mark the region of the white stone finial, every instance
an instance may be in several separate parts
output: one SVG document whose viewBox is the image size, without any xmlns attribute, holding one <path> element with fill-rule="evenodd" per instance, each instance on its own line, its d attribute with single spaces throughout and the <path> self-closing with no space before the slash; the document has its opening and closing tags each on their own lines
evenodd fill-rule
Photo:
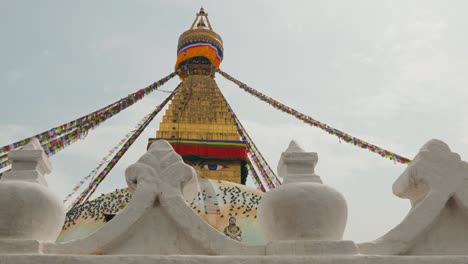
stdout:
<svg viewBox="0 0 468 264">
<path fill-rule="evenodd" d="M 40 241 L 55 241 L 61 231 L 65 216 L 65 210 L 62 200 L 48 190 L 44 175 L 51 172 L 51 165 L 38 140 L 34 138 L 25 146 L 21 149 L 12 151 L 7 155 L 12 164 L 12 169 L 4 174 L 0 181 L 0 244 L 5 246 L 0 248 L 7 248 L 9 253 L 22 252 L 37 253 L 40 249 Z"/>
<path fill-rule="evenodd" d="M 285 152 L 305 152 L 298 144 L 295 140 L 291 140 L 291 141 L 288 147 Z"/>
<path fill-rule="evenodd" d="M 258 220 L 267 239 L 272 241 L 267 245 L 267 254 L 287 254 L 292 255 L 300 252 L 305 255 L 312 254 L 354 254 L 358 251 L 353 241 L 341 241 L 347 221 L 347 206 L 344 197 L 334 189 L 323 184 L 319 176 L 313 172 L 318 161 L 318 155 L 314 152 L 305 152 L 295 141 L 291 141 L 286 151 L 282 153 L 278 166 L 278 172 L 284 179 L 283 185 L 271 190 L 265 194 L 260 202 L 258 210 Z"/>
<path fill-rule="evenodd" d="M 11 171 L 5 173 L 3 177 L 6 180 L 22 180 L 40 183 L 45 186 L 48 186 L 43 176 L 51 172 L 52 168 L 51 164 L 43 150 L 39 141 L 34 137 L 30 142 L 21 149 L 15 150 L 8 153 L 8 157 L 12 165 Z"/>
<path fill-rule="evenodd" d="M 299 145 L 296 141 L 292 140 L 289 145 L 285 152 L 283 152 L 280 158 L 278 165 L 278 175 L 284 179 L 283 184 L 287 184 L 293 182 L 303 182 L 307 181 L 316 182 L 322 182 L 319 176 L 314 173 L 316 165 L 318 161 L 318 156 L 316 152 L 305 152 Z"/>
<path fill-rule="evenodd" d="M 32 138 L 30 142 L 23 147 L 23 150 L 31 150 L 35 149 L 39 150 L 42 149 L 41 145 L 38 139 L 36 138 Z"/>
</svg>

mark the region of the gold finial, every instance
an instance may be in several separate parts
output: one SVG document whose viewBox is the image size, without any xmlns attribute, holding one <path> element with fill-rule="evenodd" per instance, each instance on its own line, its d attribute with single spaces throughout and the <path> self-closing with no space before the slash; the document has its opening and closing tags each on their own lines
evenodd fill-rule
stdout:
<svg viewBox="0 0 468 264">
<path fill-rule="evenodd" d="M 206 26 L 202 17 L 201 17 L 197 25 L 197 27 L 206 27 Z"/>
<path fill-rule="evenodd" d="M 196 17 L 192 24 L 191 28 L 189 29 L 194 29 L 194 28 L 196 24 L 198 29 L 198 27 L 206 28 L 205 21 L 206 20 L 207 25 L 208 23 L 208 29 L 211 30 L 212 30 L 212 28 L 210 22 L 208 18 L 208 13 L 205 12 L 203 7 L 201 7 L 199 12 L 196 15 Z M 197 22 L 198 20 L 198 24 Z"/>
<path fill-rule="evenodd" d="M 196 15 L 191 26 L 192 27 L 180 35 L 177 48 L 177 56 L 176 69 L 178 69 L 181 62 L 185 61 L 189 59 L 193 58 L 194 54 L 189 55 L 185 52 L 180 52 L 190 48 L 190 43 L 206 43 L 202 45 L 216 46 L 216 55 L 210 51 L 210 54 L 201 53 L 197 51 L 196 53 L 198 57 L 208 57 L 217 68 L 222 60 L 223 52 L 223 44 L 222 39 L 217 33 L 213 31 L 209 20 L 208 15 L 202 7 Z"/>
<path fill-rule="evenodd" d="M 205 14 L 204 9 L 205 8 L 201 7 L 199 13 L 200 14 Z M 206 16 L 208 15 L 207 13 Z"/>
</svg>

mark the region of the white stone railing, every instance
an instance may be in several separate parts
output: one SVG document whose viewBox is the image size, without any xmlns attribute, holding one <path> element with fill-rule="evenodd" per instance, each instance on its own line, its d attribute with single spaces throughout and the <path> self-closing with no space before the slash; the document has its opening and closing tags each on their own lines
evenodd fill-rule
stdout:
<svg viewBox="0 0 468 264">
<path fill-rule="evenodd" d="M 265 194 L 258 208 L 258 219 L 269 242 L 264 246 L 249 246 L 228 238 L 211 227 L 186 204 L 185 199 L 194 196 L 199 188 L 195 171 L 183 161 L 166 141 L 158 141 L 133 165 L 126 170 L 126 178 L 130 189 L 134 191 L 133 198 L 124 210 L 103 227 L 88 237 L 64 243 L 54 242 L 60 232 L 65 212 L 61 201 L 48 191 L 44 175 L 50 172 L 50 165 L 38 142 L 34 141 L 21 150 L 10 152 L 9 157 L 13 164 L 12 169 L 0 181 L 0 254 L 20 254 L 15 256 L 0 255 L 0 263 L 17 260 L 24 263 L 30 261 L 72 262 L 68 255 L 140 255 L 139 257 L 106 257 L 106 261 L 117 263 L 132 259 L 151 261 L 160 258 L 141 255 L 207 255 L 230 256 L 216 259 L 206 257 L 189 258 L 195 262 L 215 262 L 241 260 L 246 263 L 256 263 L 260 261 L 298 263 L 330 263 L 335 260 L 339 263 L 438 263 L 467 263 L 467 257 L 456 257 L 450 255 L 468 255 L 468 180 L 468 165 L 442 141 L 432 140 L 423 146 L 412 162 L 394 184 L 393 189 L 395 195 L 410 200 L 412 209 L 399 225 L 377 240 L 357 245 L 351 241 L 343 241 L 342 236 L 347 222 L 347 208 L 345 199 L 339 192 L 324 184 L 314 169 L 318 161 L 317 153 L 305 152 L 294 141 L 282 155 L 278 168 L 279 175 L 285 179 L 283 185 Z M 164 259 L 172 263 L 186 262 L 188 258 L 172 256 Z M 445 257 L 404 257 L 400 255 L 445 255 Z M 92 264 L 100 259 L 87 259 Z M 39 254 L 33 257 L 21 254 Z"/>
</svg>

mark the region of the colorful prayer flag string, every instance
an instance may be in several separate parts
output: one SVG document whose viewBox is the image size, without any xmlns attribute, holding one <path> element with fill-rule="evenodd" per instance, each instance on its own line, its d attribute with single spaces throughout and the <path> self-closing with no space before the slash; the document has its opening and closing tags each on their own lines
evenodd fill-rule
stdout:
<svg viewBox="0 0 468 264">
<path fill-rule="evenodd" d="M 232 116 L 236 123 L 236 127 L 238 132 L 243 140 L 247 141 L 247 146 L 249 153 L 249 160 L 253 161 L 253 162 L 259 170 L 263 178 L 267 184 L 269 189 L 273 189 L 277 186 L 281 184 L 276 175 L 270 167 L 259 150 L 258 149 L 237 117 L 230 107 L 228 106 L 230 112 Z M 276 183 L 277 184 L 273 183 L 272 179 L 275 179 Z"/>
<path fill-rule="evenodd" d="M 130 137 L 136 132 L 139 127 L 143 125 L 150 116 L 151 115 L 147 115 L 139 122 L 133 130 L 126 134 L 124 138 L 120 140 L 116 146 L 109 150 L 105 157 L 99 162 L 98 166 L 94 169 L 86 176 L 81 180 L 79 182 L 72 190 L 72 192 L 67 195 L 64 199 L 63 201 L 65 204 L 68 200 L 70 198 L 80 189 L 87 180 L 91 178 L 94 179 L 94 178 L 99 170 L 103 165 L 108 163 L 111 157 L 127 140 Z"/>
<path fill-rule="evenodd" d="M 341 140 L 359 147 L 370 151 L 376 153 L 382 157 L 404 164 L 407 164 L 411 162 L 411 160 L 407 158 L 362 140 L 332 127 L 326 124 L 316 120 L 309 116 L 303 114 L 277 101 L 272 98 L 265 95 L 250 87 L 229 75 L 218 68 L 215 68 L 216 73 L 217 72 L 230 81 L 231 81 L 237 85 L 242 89 L 250 94 L 267 103 L 275 108 L 291 115 L 304 122 L 308 124 L 319 128 L 332 135 L 336 136 Z"/>
<path fill-rule="evenodd" d="M 262 176 L 270 189 L 274 189 L 277 185 L 281 185 L 281 183 L 258 149 L 249 135 L 232 109 L 227 101 L 225 100 L 226 105 L 228 106 L 228 110 L 235 122 L 237 131 L 243 140 L 247 142 L 247 146 L 249 153 L 250 158 L 249 160 L 253 161 L 256 166 L 259 170 Z M 276 180 L 276 185 L 272 182 L 272 178 Z"/>
<path fill-rule="evenodd" d="M 100 173 L 89 185 L 73 203 L 70 208 L 73 208 L 77 206 L 86 202 L 92 195 L 95 191 L 99 185 L 106 177 L 112 169 L 141 134 L 144 130 L 151 122 L 154 118 L 174 96 L 177 92 L 181 84 L 179 84 L 175 90 L 149 115 L 149 117 L 135 132 L 124 144 L 121 148 L 113 157 L 106 166 Z"/>
<path fill-rule="evenodd" d="M 81 138 L 81 133 L 79 133 L 78 129 L 75 129 L 59 137 L 52 139 L 42 143 L 42 146 L 46 155 L 51 156 L 57 153 L 58 152 L 71 144 Z M 10 161 L 8 160 L 8 156 L 7 154 L 1 157 L 0 158 L 0 169 L 7 167 L 11 165 Z"/>
<path fill-rule="evenodd" d="M 140 100 L 145 96 L 154 91 L 178 74 L 177 70 L 167 76 L 145 88 L 139 90 L 109 105 L 94 112 L 69 122 L 53 128 L 33 136 L 13 143 L 0 148 L 0 158 L 4 158 L 11 150 L 17 149 L 27 144 L 33 138 L 37 138 L 41 143 L 58 137 L 65 133 L 67 133 L 76 128 L 85 128 L 82 130 L 87 131 L 88 126 L 94 127 L 112 117 Z"/>
<path fill-rule="evenodd" d="M 262 192 L 266 192 L 266 190 L 258 175 L 255 170 L 254 166 L 253 166 L 251 161 L 249 157 L 247 159 L 247 168 L 250 172 L 254 181 L 255 185 L 258 187 L 256 188 L 262 191 Z"/>
</svg>

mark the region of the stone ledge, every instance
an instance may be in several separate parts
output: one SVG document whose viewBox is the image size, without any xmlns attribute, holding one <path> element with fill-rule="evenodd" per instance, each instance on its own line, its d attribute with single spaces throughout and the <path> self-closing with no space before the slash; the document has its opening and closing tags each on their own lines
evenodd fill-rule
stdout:
<svg viewBox="0 0 468 264">
<path fill-rule="evenodd" d="M 363 264 L 438 264 L 442 263 L 447 264 L 468 264 L 468 256 L 291 256 L 287 257 L 279 256 L 268 256 L 264 257 L 258 256 L 203 256 L 187 255 L 183 256 L 169 255 L 155 255 L 151 256 L 137 255 L 94 256 L 64 255 L 0 255 L 0 264 L 27 264 L 31 263 L 38 264 L 68 264 L 75 263 L 82 264 L 86 263 L 93 264 L 125 264 L 129 263 L 148 264 L 158 263 L 159 264 L 180 264 L 184 263 L 197 264 L 233 263 L 254 264 L 278 264 L 282 263 L 293 264 Z"/>
<path fill-rule="evenodd" d="M 0 252 L 0 256 L 2 256 L 1 254 L 27 254 L 36 253 L 38 254 L 42 252 L 42 245 L 39 241 L 35 240 L 27 240 L 5 239 L 0 239 Z M 0 258 L 0 264 L 4 264 L 3 263 Z"/>
<path fill-rule="evenodd" d="M 297 240 L 295 241 L 272 241 L 267 244 L 266 249 L 266 255 L 285 255 L 294 256 L 317 255 L 357 255 L 358 251 L 357 247 L 353 241 L 348 241 L 344 240 L 338 241 L 325 241 L 303 240 Z"/>
</svg>

